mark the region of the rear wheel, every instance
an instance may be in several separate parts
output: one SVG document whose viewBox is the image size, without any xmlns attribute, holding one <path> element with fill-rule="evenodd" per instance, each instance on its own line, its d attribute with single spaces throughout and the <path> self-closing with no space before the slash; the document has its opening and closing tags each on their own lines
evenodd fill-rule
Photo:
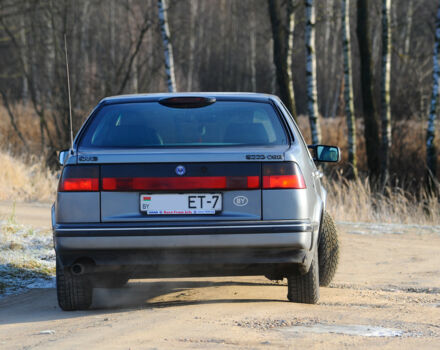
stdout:
<svg viewBox="0 0 440 350">
<path fill-rule="evenodd" d="M 320 286 L 328 286 L 331 282 L 335 274 L 337 268 L 339 257 L 339 245 L 337 231 L 332 217 L 326 212 L 324 214 L 320 233 L 318 246 L 319 264 L 319 282 Z"/>
<path fill-rule="evenodd" d="M 61 309 L 65 311 L 82 310 L 88 309 L 92 303 L 92 297 L 93 289 L 91 284 L 87 278 L 83 276 L 74 276 L 68 269 L 64 269 L 57 259 L 56 264 L 56 282 L 58 302 Z"/>
<path fill-rule="evenodd" d="M 302 275 L 298 273 L 293 273 L 287 276 L 288 284 L 288 293 L 287 297 L 289 301 L 294 302 L 312 304 L 317 304 L 319 297 L 319 268 L 317 251 L 316 251 L 309 270 L 306 274 Z"/>
</svg>

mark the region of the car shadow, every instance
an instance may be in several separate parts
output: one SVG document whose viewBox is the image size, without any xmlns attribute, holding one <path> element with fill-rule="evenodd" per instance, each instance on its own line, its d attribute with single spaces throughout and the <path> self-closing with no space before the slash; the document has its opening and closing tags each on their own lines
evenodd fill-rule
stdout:
<svg viewBox="0 0 440 350">
<path fill-rule="evenodd" d="M 94 302 L 91 308 L 97 310 L 104 309 L 133 308 L 163 308 L 168 307 L 201 304 L 232 303 L 259 302 L 273 302 L 282 300 L 248 298 L 250 299 L 226 298 L 219 292 L 219 298 L 202 299 L 204 295 L 196 295 L 201 298 L 194 298 L 190 300 L 184 300 L 188 295 L 195 292 L 199 289 L 209 287 L 215 288 L 229 286 L 247 286 L 252 287 L 278 285 L 277 283 L 246 282 L 232 281 L 179 281 L 161 281 L 150 282 L 146 281 L 129 283 L 125 288 L 109 289 L 98 288 L 94 290 Z M 158 301 L 154 300 L 167 295 L 174 295 L 172 300 Z"/>
<path fill-rule="evenodd" d="M 267 283 L 246 281 L 209 281 L 179 280 L 139 280 L 131 281 L 124 287 L 115 289 L 99 288 L 94 288 L 94 302 L 89 310 L 66 312 L 59 308 L 55 289 L 34 289 L 24 294 L 5 297 L 0 300 L 0 325 L 7 324 L 41 322 L 74 318 L 103 316 L 131 310 L 177 307 L 201 304 L 251 303 L 286 302 L 288 299 L 261 298 L 249 297 L 250 298 L 226 297 L 219 288 L 218 295 L 213 291 L 207 297 L 200 289 L 210 287 L 218 288 L 227 286 L 236 287 L 244 286 L 255 287 L 281 286 L 268 280 Z"/>
</svg>

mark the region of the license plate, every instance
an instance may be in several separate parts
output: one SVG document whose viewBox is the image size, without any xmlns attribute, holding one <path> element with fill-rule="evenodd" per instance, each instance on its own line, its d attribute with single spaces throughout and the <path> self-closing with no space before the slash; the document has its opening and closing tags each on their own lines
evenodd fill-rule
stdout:
<svg viewBox="0 0 440 350">
<path fill-rule="evenodd" d="M 140 197 L 140 211 L 150 215 L 187 215 L 214 214 L 222 210 L 222 194 L 218 193 L 209 194 L 205 193 L 199 193 L 197 194 L 192 193 L 188 194 L 142 194 Z"/>
</svg>

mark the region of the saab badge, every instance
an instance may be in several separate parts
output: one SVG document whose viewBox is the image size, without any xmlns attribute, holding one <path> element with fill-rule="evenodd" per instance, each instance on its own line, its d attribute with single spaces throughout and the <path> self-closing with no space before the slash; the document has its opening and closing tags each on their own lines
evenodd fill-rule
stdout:
<svg viewBox="0 0 440 350">
<path fill-rule="evenodd" d="M 182 176 L 185 175 L 186 171 L 186 168 L 182 165 L 178 165 L 175 170 L 175 172 L 178 176 Z"/>
</svg>

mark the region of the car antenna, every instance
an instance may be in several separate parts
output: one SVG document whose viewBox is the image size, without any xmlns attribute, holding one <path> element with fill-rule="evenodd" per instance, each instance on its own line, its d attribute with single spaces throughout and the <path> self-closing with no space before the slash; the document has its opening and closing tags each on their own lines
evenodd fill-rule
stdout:
<svg viewBox="0 0 440 350">
<path fill-rule="evenodd" d="M 73 150 L 73 132 L 72 113 L 71 98 L 70 85 L 69 68 L 68 61 L 67 40 L 66 34 L 64 34 L 64 41 L 65 55 L 66 67 L 67 83 L 68 93 L 69 111 L 70 131 L 71 147 L 72 152 Z"/>
</svg>

